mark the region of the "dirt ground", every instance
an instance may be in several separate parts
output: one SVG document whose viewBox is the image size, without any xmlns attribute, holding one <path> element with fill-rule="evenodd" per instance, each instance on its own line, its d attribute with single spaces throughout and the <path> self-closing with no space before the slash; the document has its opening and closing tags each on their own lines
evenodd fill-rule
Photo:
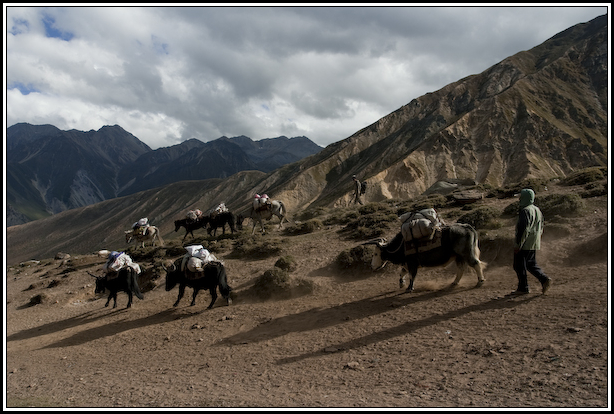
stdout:
<svg viewBox="0 0 614 414">
<path fill-rule="evenodd" d="M 398 288 L 399 267 L 389 265 L 384 271 L 344 274 L 335 270 L 334 261 L 339 253 L 360 243 L 341 239 L 336 226 L 305 235 L 288 237 L 283 254 L 295 256 L 299 267 L 291 275 L 311 279 L 317 287 L 314 294 L 284 300 L 260 301 L 243 294 L 265 270 L 272 268 L 277 257 L 259 260 L 224 259 L 235 299 L 230 307 L 220 296 L 212 310 L 207 310 L 209 292 L 200 292 L 196 306 L 190 307 L 191 288 L 176 309 L 177 287 L 166 293 L 163 284 L 144 293 L 145 298 L 126 310 L 127 295 L 119 293 L 117 309 L 105 308 L 106 295 L 95 295 L 93 281 L 86 271 L 97 272 L 106 260 L 95 255 L 73 256 L 80 264 L 74 272 L 66 273 L 66 261 L 51 258 L 6 269 L 6 407 L 237 407 L 389 408 L 530 407 L 609 408 L 609 332 L 608 197 L 589 198 L 590 213 L 563 226 L 547 228 L 536 260 L 553 280 L 550 290 L 543 296 L 537 279 L 529 275 L 531 294 L 516 299 L 504 296 L 515 288 L 517 280 L 511 266 L 511 246 L 493 242 L 499 234 L 513 234 L 512 223 L 481 237 L 482 258 L 488 262 L 485 285 L 476 289 L 476 273 L 470 268 L 457 287 L 447 288 L 456 275 L 454 266 L 419 270 L 413 294 Z M 42 303 L 33 305 L 31 298 L 43 294 Z M 263 237 L 281 237 L 278 229 Z"/>
</svg>

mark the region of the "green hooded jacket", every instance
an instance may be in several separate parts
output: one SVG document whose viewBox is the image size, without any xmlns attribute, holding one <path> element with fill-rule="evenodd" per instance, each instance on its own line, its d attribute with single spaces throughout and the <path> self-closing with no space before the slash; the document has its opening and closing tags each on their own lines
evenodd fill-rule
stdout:
<svg viewBox="0 0 614 414">
<path fill-rule="evenodd" d="M 530 189 L 523 189 L 520 194 L 519 207 L 519 214 L 516 229 L 515 242 L 514 247 L 523 250 L 540 250 L 540 245 L 541 237 L 543 230 L 543 217 L 539 208 L 534 205 L 535 193 Z"/>
</svg>

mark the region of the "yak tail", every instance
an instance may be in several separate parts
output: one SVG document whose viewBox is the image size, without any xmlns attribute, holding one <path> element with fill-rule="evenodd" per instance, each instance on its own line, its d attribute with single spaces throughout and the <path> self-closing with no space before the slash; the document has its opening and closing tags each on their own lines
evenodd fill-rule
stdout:
<svg viewBox="0 0 614 414">
<path fill-rule="evenodd" d="M 136 296 L 140 299 L 143 300 L 144 298 L 140 290 L 138 283 L 138 276 L 135 270 L 131 269 L 130 270 L 130 279 L 131 289 Z"/>
<path fill-rule="evenodd" d="M 227 283 L 227 277 L 226 273 L 225 268 L 222 264 L 220 267 L 219 278 L 218 277 L 220 291 L 223 297 L 228 298 L 232 289 L 231 288 Z"/>
<path fill-rule="evenodd" d="M 160 246 L 164 246 L 164 242 L 160 234 L 160 232 L 159 228 L 154 226 L 154 236 L 152 240 L 152 244 L 154 243 L 156 238 L 159 240 Z"/>
<path fill-rule="evenodd" d="M 482 269 L 482 270 L 486 269 L 487 265 L 487 263 L 483 261 L 480 260 L 480 256 L 481 252 L 479 248 L 478 241 L 478 233 L 476 229 L 471 226 L 470 226 L 473 231 L 471 232 L 472 234 L 472 242 L 471 242 L 473 250 L 473 255 Z"/>
<path fill-rule="evenodd" d="M 280 206 L 279 213 L 283 216 L 285 216 L 287 212 L 284 203 L 280 200 L 278 201 Z"/>
</svg>

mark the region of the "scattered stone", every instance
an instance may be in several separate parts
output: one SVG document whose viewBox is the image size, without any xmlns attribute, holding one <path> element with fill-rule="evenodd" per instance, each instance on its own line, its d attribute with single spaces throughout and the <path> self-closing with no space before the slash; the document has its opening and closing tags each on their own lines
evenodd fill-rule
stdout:
<svg viewBox="0 0 614 414">
<path fill-rule="evenodd" d="M 361 368 L 359 363 L 355 361 L 353 361 L 348 363 L 342 368 L 347 369 L 360 370 L 363 368 Z"/>
<path fill-rule="evenodd" d="M 195 325 L 194 323 L 191 327 L 191 329 L 202 329 L 204 328 L 200 325 L 196 323 Z"/>
<path fill-rule="evenodd" d="M 581 331 L 583 329 L 576 327 L 571 327 L 567 328 L 567 331 L 573 333 L 577 333 Z"/>
<path fill-rule="evenodd" d="M 70 254 L 67 253 L 57 252 L 54 258 L 56 260 L 63 260 L 67 259 L 71 257 Z"/>
</svg>

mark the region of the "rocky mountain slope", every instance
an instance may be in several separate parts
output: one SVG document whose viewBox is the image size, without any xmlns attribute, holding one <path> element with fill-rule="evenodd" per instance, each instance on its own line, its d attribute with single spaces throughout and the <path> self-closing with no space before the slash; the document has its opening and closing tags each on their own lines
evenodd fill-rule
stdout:
<svg viewBox="0 0 614 414">
<path fill-rule="evenodd" d="M 608 134 L 607 79 L 607 15 L 565 30 L 532 50 L 519 52 L 479 74 L 462 79 L 439 90 L 420 97 L 348 138 L 330 145 L 318 153 L 270 172 L 241 172 L 224 179 L 181 182 L 58 214 L 49 218 L 7 229 L 7 255 L 13 260 L 24 260 L 30 247 L 39 254 L 54 254 L 61 249 L 79 252 L 90 252 L 123 242 L 123 231 L 140 217 L 147 217 L 168 236 L 174 231 L 173 221 L 184 216 L 189 209 L 198 208 L 205 211 L 224 201 L 235 213 L 245 212 L 254 193 L 265 193 L 284 202 L 291 217 L 304 209 L 347 206 L 351 199 L 351 175 L 355 174 L 369 182 L 367 201 L 404 200 L 418 196 L 438 182 L 444 179 L 475 182 L 483 186 L 498 187 L 525 179 L 562 177 L 585 167 L 607 165 Z"/>
</svg>

